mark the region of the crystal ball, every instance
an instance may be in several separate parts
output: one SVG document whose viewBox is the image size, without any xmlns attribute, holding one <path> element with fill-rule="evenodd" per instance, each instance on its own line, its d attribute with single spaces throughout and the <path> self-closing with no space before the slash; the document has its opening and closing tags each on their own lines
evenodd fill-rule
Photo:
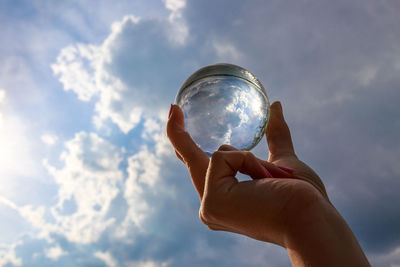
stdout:
<svg viewBox="0 0 400 267">
<path fill-rule="evenodd" d="M 184 114 L 185 128 L 192 138 L 203 151 L 210 155 L 217 150 L 223 144 L 229 144 L 240 150 L 250 150 L 258 144 L 264 134 L 269 117 L 270 111 L 269 101 L 265 90 L 261 83 L 254 75 L 244 68 L 230 64 L 215 64 L 200 69 L 191 75 L 183 84 L 176 97 L 175 102 L 182 110 Z"/>
</svg>

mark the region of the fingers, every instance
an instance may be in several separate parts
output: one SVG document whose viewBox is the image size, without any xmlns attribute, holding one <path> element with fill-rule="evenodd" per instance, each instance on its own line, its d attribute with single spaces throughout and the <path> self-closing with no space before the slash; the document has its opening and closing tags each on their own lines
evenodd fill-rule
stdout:
<svg viewBox="0 0 400 267">
<path fill-rule="evenodd" d="M 269 157 L 269 162 L 275 161 L 281 157 L 286 156 L 295 156 L 295 154 L 291 137 L 290 131 L 284 119 L 282 109 L 281 103 L 278 101 L 273 103 L 270 107 L 270 117 L 268 125 L 266 131 L 266 136 L 270 154 Z"/>
<path fill-rule="evenodd" d="M 193 183 L 201 198 L 204 192 L 205 176 L 207 171 L 209 160 L 208 156 L 197 146 L 185 130 L 183 111 L 176 105 L 172 105 L 171 112 L 167 127 L 167 134 L 176 151 L 177 157 L 185 163 L 189 170 Z M 284 120 L 281 106 L 279 102 L 276 102 L 271 105 L 271 112 L 266 134 L 270 153 L 269 162 L 273 161 L 283 156 L 295 156 L 289 129 Z M 252 157 L 255 162 L 266 168 L 261 176 L 258 172 L 253 170 L 246 172 L 247 168 L 243 169 L 244 173 L 250 175 L 253 179 L 269 177 L 277 177 L 290 178 L 290 174 L 278 168 L 274 165 L 256 158 L 251 154 L 247 158 Z M 224 147 L 220 150 L 231 150 L 235 148 Z"/>
<path fill-rule="evenodd" d="M 190 174 L 194 185 L 201 199 L 204 189 L 205 177 L 208 166 L 209 160 L 208 156 L 197 146 L 190 136 L 185 130 L 184 119 L 184 115 L 181 109 L 176 105 L 171 106 L 171 111 L 167 126 L 167 135 L 175 149 L 177 156 L 185 163 L 188 168 Z"/>
<path fill-rule="evenodd" d="M 289 172 L 269 162 L 267 162 L 256 157 L 253 158 L 260 163 L 267 171 L 267 176 L 262 177 L 260 178 L 293 178 L 293 174 Z M 239 150 L 232 146 L 225 144 L 221 146 L 220 146 L 218 150 L 221 151 L 239 151 Z M 253 179 L 259 179 L 260 177 L 256 177 L 249 174 Z"/>
<path fill-rule="evenodd" d="M 223 190 L 229 190 L 232 186 L 238 182 L 235 176 L 238 171 L 245 174 L 258 178 L 264 178 L 268 176 L 266 169 L 261 165 L 257 159 L 252 153 L 244 151 L 216 151 L 212 156 L 210 160 L 210 164 L 208 169 L 206 185 L 206 190 L 213 189 L 221 188 Z"/>
</svg>

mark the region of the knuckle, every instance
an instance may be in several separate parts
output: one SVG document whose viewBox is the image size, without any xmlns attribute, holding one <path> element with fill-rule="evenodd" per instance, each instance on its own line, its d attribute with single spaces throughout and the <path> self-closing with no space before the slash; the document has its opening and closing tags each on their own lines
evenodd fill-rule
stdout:
<svg viewBox="0 0 400 267">
<path fill-rule="evenodd" d="M 251 158 L 255 158 L 254 154 L 252 152 L 248 151 L 243 151 L 244 155 L 247 157 Z"/>
<path fill-rule="evenodd" d="M 218 151 L 228 151 L 232 150 L 232 146 L 231 146 L 227 144 L 225 144 L 221 145 L 218 149 Z"/>
<path fill-rule="evenodd" d="M 206 225 L 209 225 L 210 221 L 209 223 L 209 218 L 206 211 L 205 212 L 204 208 L 200 208 L 199 213 L 199 218 L 202 223 Z"/>
<path fill-rule="evenodd" d="M 243 154 L 243 160 L 252 161 L 256 160 L 256 158 L 253 153 L 252 153 L 248 151 L 243 151 L 242 156 Z"/>
<path fill-rule="evenodd" d="M 213 230 L 217 230 L 217 228 L 215 226 L 217 221 L 216 218 L 215 214 L 209 209 L 202 205 L 199 211 L 199 217 L 202 223 L 206 225 L 209 229 Z"/>
<path fill-rule="evenodd" d="M 211 160 L 214 161 L 221 159 L 223 157 L 224 153 L 223 151 L 215 151 L 211 156 Z"/>
<path fill-rule="evenodd" d="M 199 211 L 199 217 L 202 222 L 207 225 L 210 223 L 210 218 L 208 210 L 205 209 L 202 205 Z"/>
<path fill-rule="evenodd" d="M 207 225 L 207 226 L 210 230 L 217 231 L 221 229 L 213 225 Z"/>
</svg>

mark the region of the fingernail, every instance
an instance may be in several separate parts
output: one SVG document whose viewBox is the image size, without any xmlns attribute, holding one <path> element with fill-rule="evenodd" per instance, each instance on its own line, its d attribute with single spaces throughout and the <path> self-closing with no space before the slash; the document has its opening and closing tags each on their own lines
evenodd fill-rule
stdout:
<svg viewBox="0 0 400 267">
<path fill-rule="evenodd" d="M 291 168 L 281 166 L 277 166 L 278 168 L 291 174 L 293 174 L 295 170 Z"/>
<path fill-rule="evenodd" d="M 171 104 L 169 112 L 168 119 L 170 118 L 172 112 L 173 104 Z"/>
<path fill-rule="evenodd" d="M 265 172 L 265 174 L 267 178 L 272 178 L 273 177 L 266 167 L 264 166 L 263 165 Z"/>
</svg>

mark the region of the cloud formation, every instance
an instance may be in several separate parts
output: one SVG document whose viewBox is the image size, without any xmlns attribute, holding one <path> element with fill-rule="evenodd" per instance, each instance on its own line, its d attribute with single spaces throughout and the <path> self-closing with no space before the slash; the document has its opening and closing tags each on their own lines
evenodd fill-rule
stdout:
<svg viewBox="0 0 400 267">
<path fill-rule="evenodd" d="M 100 259 L 100 260 L 104 261 L 105 264 L 109 267 L 116 267 L 117 265 L 116 261 L 109 252 L 104 252 L 98 251 L 94 253 L 94 255 L 95 257 Z"/>
<path fill-rule="evenodd" d="M 88 243 L 95 242 L 106 228 L 114 223 L 114 219 L 106 217 L 111 203 L 119 191 L 117 184 L 122 181 L 123 176 L 122 172 L 119 168 L 122 158 L 122 151 L 100 137 L 93 133 L 79 132 L 74 138 L 65 144 L 66 150 L 61 154 L 61 158 L 65 164 L 63 168 L 58 169 L 44 162 L 46 167 L 55 180 L 59 187 L 57 204 L 51 209 L 51 213 L 55 220 L 56 224 L 37 222 L 38 227 L 46 226 L 44 231 L 49 230 L 65 236 L 69 241 L 83 243 Z"/>
<path fill-rule="evenodd" d="M 90 16 L 84 3 L 56 8 L 48 5 L 44 12 L 62 11 L 62 16 L 50 19 L 56 27 L 75 24 L 77 40 L 61 37 L 63 47 L 57 55 L 47 55 L 53 62 L 51 69 L 64 88 L 41 103 L 62 104 L 77 125 L 73 133 L 58 129 L 40 129 L 37 134 L 26 131 L 26 120 L 5 108 L 12 90 L 0 90 L 0 168 L 10 173 L 10 181 L 19 172 L 31 172 L 34 167 L 27 149 L 32 137 L 43 147 L 43 141 L 52 152 L 44 163 L 50 179 L 44 187 L 53 189 L 52 202 L 21 203 L 11 198 L 0 197 L 1 205 L 16 212 L 37 229 L 0 248 L 0 265 L 42 265 L 175 266 L 254 266 L 287 266 L 289 261 L 283 249 L 231 234 L 210 232 L 197 219 L 198 200 L 185 169 L 176 159 L 164 133 L 167 110 L 183 80 L 199 67 L 223 61 L 240 65 L 255 73 L 263 83 L 271 99 L 281 99 L 287 120 L 291 128 L 298 155 L 320 173 L 335 204 L 355 231 L 373 264 L 377 266 L 399 266 L 400 233 L 396 223 L 400 217 L 397 207 L 400 171 L 397 161 L 400 149 L 397 134 L 400 130 L 398 102 L 398 91 L 400 64 L 397 29 L 400 22 L 396 12 L 398 5 L 396 1 L 323 1 L 318 3 L 270 1 L 259 3 L 240 1 L 197 1 L 165 0 L 159 16 L 116 15 L 110 10 L 121 10 L 128 15 L 139 2 L 111 6 L 104 1 L 91 8 L 95 15 Z M 0 75 L 0 87 L 9 89 L 9 77 L 34 85 L 28 61 L 20 56 L 7 60 Z M 41 58 L 38 53 L 42 39 L 36 41 L 32 63 Z M 82 117 L 90 117 L 96 127 L 92 129 Z M 114 21 L 108 34 L 103 26 L 110 21 Z M 80 23 L 86 20 L 73 11 L 81 10 L 89 23 Z M 100 129 L 105 126 L 110 129 L 105 136 Z M 75 114 L 73 110 L 82 108 L 82 114 Z M 42 92 L 53 90 L 56 86 L 50 86 Z M 56 117 L 62 125 L 66 118 Z M 147 5 L 160 4 L 146 0 Z M 52 51 L 59 51 L 59 47 L 52 47 Z"/>
<path fill-rule="evenodd" d="M 16 256 L 15 247 L 21 243 L 22 242 L 18 242 L 7 246 L 2 246 L 0 249 L 0 266 L 4 266 L 7 264 L 11 264 L 15 266 L 21 266 L 22 262 L 22 260 Z"/>
<path fill-rule="evenodd" d="M 68 253 L 62 250 L 59 245 L 57 245 L 55 246 L 45 250 L 45 254 L 48 258 L 53 260 L 56 261 L 62 256 L 68 255 Z"/>
<path fill-rule="evenodd" d="M 185 33 L 173 33 L 169 31 L 183 31 L 179 16 L 175 15 L 166 21 L 142 20 L 130 15 L 119 21 L 113 23 L 111 33 L 100 46 L 79 44 L 66 47 L 61 52 L 52 68 L 63 84 L 65 90 L 71 90 L 76 93 L 79 99 L 83 101 L 88 101 L 95 97 L 97 115 L 94 121 L 100 126 L 104 120 L 109 119 L 118 126 L 125 134 L 138 124 L 143 114 L 157 116 L 160 111 L 166 109 L 167 104 L 166 99 L 173 99 L 177 79 L 182 66 L 175 66 L 185 60 L 182 48 L 186 41 Z M 171 4 L 173 14 L 178 13 L 182 4 Z M 170 39 L 175 36 L 180 36 L 179 39 Z"/>
</svg>

